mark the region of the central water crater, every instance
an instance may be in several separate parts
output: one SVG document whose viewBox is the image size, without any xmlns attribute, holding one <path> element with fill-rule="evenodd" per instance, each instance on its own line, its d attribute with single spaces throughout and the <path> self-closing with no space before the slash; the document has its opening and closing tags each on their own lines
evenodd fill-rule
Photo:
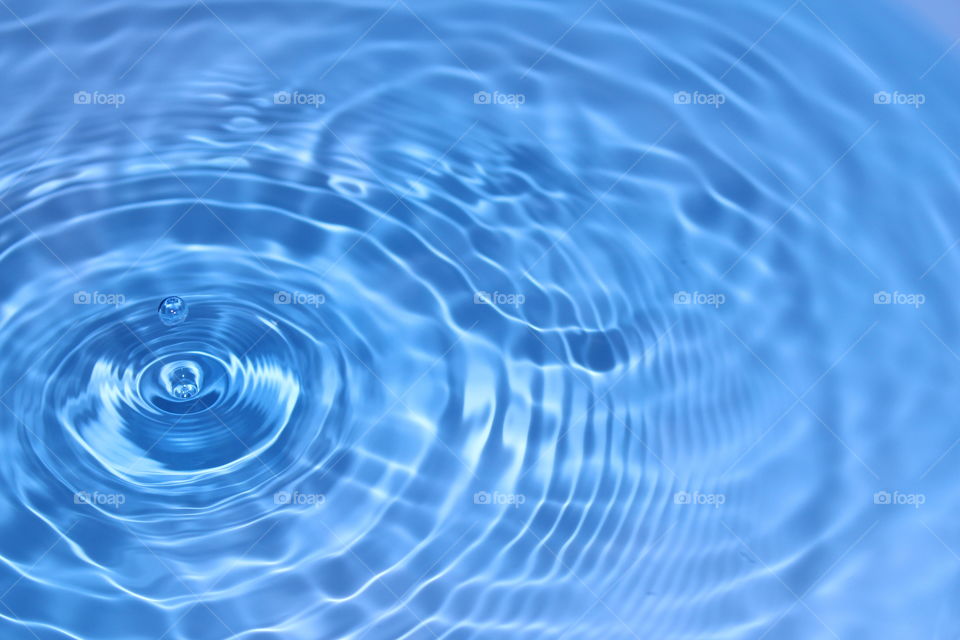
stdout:
<svg viewBox="0 0 960 640">
<path fill-rule="evenodd" d="M 185 400 L 195 397 L 200 390 L 202 381 L 202 370 L 197 364 L 191 361 L 177 361 L 165 365 L 161 372 L 162 381 L 165 385 L 168 392 L 174 399 Z"/>
<path fill-rule="evenodd" d="M 182 414 L 213 410 L 225 394 L 230 377 L 227 363 L 220 358 L 209 353 L 198 351 L 161 357 L 146 365 L 139 377 L 139 392 L 144 402 L 155 409 L 169 413 Z"/>
</svg>

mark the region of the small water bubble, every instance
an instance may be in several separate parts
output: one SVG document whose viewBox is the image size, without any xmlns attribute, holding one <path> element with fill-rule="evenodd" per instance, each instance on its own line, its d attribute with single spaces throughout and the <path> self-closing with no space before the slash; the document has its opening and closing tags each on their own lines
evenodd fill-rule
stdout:
<svg viewBox="0 0 960 640">
<path fill-rule="evenodd" d="M 163 299 L 158 308 L 158 314 L 162 322 L 168 326 L 174 326 L 180 324 L 186 319 L 188 310 L 186 302 L 181 298 L 177 296 L 171 296 Z"/>
</svg>

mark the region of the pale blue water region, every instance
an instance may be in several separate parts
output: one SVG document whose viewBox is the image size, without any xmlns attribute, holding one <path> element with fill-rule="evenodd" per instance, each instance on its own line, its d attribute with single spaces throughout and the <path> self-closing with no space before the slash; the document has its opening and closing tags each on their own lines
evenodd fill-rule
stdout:
<svg viewBox="0 0 960 640">
<path fill-rule="evenodd" d="M 957 304 L 958 93 L 958 11 L 945 3 L 878 1 L 517 2 L 166 0 L 150 3 L 3 0 L 0 4 L 0 473 L 0 637 L 6 640 L 313 640 L 957 638 L 960 544 L 955 385 L 960 374 Z"/>
</svg>

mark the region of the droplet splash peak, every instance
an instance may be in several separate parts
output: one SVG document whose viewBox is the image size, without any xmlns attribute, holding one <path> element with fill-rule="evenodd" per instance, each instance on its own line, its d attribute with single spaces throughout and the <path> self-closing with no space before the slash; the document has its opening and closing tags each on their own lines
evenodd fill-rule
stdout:
<svg viewBox="0 0 960 640">
<path fill-rule="evenodd" d="M 172 397 L 182 400 L 193 398 L 199 393 L 202 380 L 202 371 L 195 363 L 188 361 L 177 361 L 164 366 L 161 372 L 162 381 L 167 391 Z"/>
</svg>

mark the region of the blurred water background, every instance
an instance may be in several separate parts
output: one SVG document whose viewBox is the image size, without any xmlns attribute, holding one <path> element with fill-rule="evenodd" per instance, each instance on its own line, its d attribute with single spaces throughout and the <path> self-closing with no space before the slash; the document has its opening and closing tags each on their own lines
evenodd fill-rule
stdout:
<svg viewBox="0 0 960 640">
<path fill-rule="evenodd" d="M 960 365 L 957 305 L 960 16 L 949 3 L 912 1 L 540 2 L 162 0 L 151 3 L 0 0 L 0 475 L 0 638 L 31 640 L 519 639 L 958 638 L 957 588 L 960 576 L 955 393 Z M 174 294 L 187 302 L 188 317 L 169 326 L 158 316 L 159 301 Z"/>
</svg>

